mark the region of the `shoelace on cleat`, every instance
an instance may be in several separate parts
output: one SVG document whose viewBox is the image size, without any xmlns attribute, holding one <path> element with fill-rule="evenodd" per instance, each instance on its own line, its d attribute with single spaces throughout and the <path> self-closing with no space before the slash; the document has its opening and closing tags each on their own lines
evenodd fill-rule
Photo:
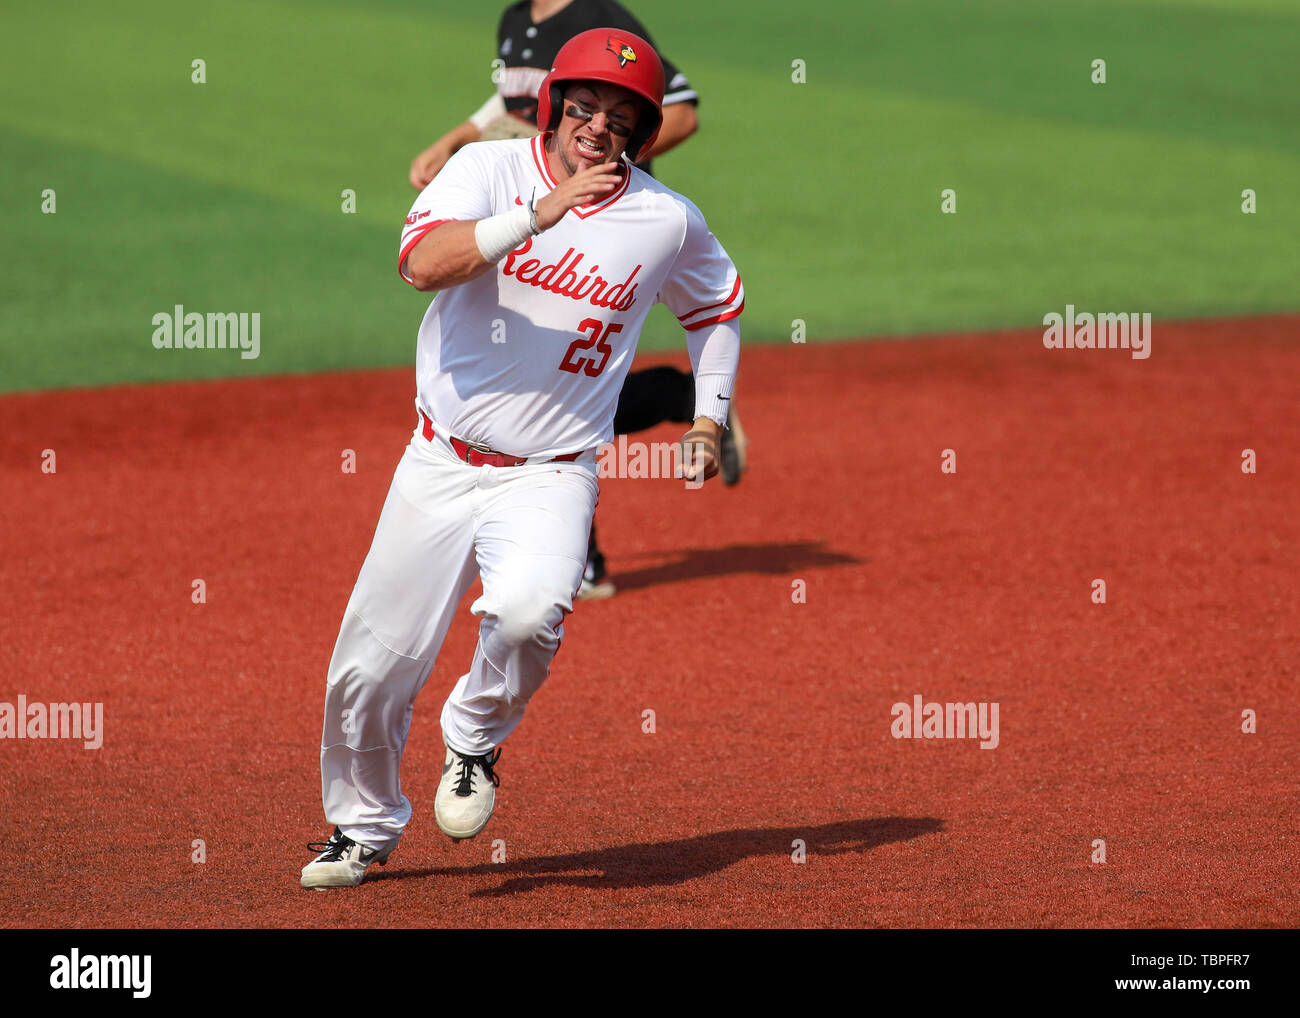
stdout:
<svg viewBox="0 0 1300 1018">
<path fill-rule="evenodd" d="M 345 853 L 355 844 L 351 839 L 343 835 L 337 827 L 328 843 L 309 843 L 306 848 L 321 855 L 319 861 L 340 861 Z"/>
<path fill-rule="evenodd" d="M 463 756 L 457 753 L 460 768 L 455 791 L 456 796 L 467 797 L 473 794 L 473 769 L 475 765 L 481 766 L 486 776 L 495 788 L 500 786 L 500 779 L 493 769 L 501 754 L 501 750 L 499 746 L 491 755 L 473 756 Z"/>
</svg>

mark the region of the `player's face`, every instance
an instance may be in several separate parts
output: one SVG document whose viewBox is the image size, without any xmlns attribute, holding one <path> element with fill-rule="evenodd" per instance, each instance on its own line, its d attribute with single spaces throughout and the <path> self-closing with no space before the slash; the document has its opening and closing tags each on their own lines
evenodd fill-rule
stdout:
<svg viewBox="0 0 1300 1018">
<path fill-rule="evenodd" d="M 598 82 L 571 85 L 564 93 L 562 120 L 555 133 L 554 142 L 559 159 L 569 176 L 599 164 L 617 161 L 621 157 L 640 114 L 640 101 L 635 94 L 621 87 Z"/>
</svg>

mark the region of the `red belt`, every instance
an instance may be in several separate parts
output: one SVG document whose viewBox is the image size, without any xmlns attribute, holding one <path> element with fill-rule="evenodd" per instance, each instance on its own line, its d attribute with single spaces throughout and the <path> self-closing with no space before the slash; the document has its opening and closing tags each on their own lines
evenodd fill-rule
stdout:
<svg viewBox="0 0 1300 1018">
<path fill-rule="evenodd" d="M 454 437 L 449 437 L 450 444 L 457 457 L 471 466 L 480 466 L 487 465 L 501 467 L 524 465 L 528 462 L 528 458 L 514 456 L 471 445 Z M 422 435 L 427 441 L 433 441 L 435 434 L 431 420 L 420 410 L 420 416 L 423 422 Z M 569 462 L 576 461 L 584 454 L 580 452 L 558 456 L 541 462 Z"/>
</svg>

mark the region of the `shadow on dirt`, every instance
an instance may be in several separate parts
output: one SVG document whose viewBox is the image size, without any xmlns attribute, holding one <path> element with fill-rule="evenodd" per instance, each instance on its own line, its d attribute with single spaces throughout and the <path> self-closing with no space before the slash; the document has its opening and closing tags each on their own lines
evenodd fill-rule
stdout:
<svg viewBox="0 0 1300 1018">
<path fill-rule="evenodd" d="M 655 566 L 611 574 L 610 579 L 622 593 L 659 584 L 709 577 L 739 574 L 783 575 L 813 568 L 864 563 L 863 559 L 824 548 L 825 542 L 800 542 L 784 544 L 752 544 L 690 549 L 683 549 L 676 553 L 678 559 Z"/>
<path fill-rule="evenodd" d="M 943 831 L 943 821 L 935 818 L 887 817 L 809 826 L 734 830 L 657 843 L 640 843 L 575 853 L 461 867 L 443 867 L 372 875 L 367 882 L 416 878 L 492 875 L 506 878 L 499 887 L 474 891 L 470 896 L 489 897 L 522 893 L 549 886 L 568 885 L 598 889 L 613 889 L 673 885 L 712 874 L 746 858 L 763 855 L 790 856 L 795 839 L 803 840 L 808 855 L 825 856 L 868 851 L 881 845 Z"/>
</svg>

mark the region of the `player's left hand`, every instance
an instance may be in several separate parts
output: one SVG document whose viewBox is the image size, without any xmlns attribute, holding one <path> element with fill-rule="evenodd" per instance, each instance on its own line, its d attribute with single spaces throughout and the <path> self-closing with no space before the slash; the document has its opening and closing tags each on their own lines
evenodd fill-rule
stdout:
<svg viewBox="0 0 1300 1018">
<path fill-rule="evenodd" d="M 440 171 L 456 150 L 451 144 L 441 139 L 413 158 L 409 174 L 409 181 L 412 187 L 422 191 Z"/>
<path fill-rule="evenodd" d="M 688 481 L 698 485 L 718 474 L 720 468 L 719 449 L 721 434 L 721 428 L 717 423 L 706 417 L 698 417 L 682 439 L 683 453 L 683 477 Z"/>
</svg>

